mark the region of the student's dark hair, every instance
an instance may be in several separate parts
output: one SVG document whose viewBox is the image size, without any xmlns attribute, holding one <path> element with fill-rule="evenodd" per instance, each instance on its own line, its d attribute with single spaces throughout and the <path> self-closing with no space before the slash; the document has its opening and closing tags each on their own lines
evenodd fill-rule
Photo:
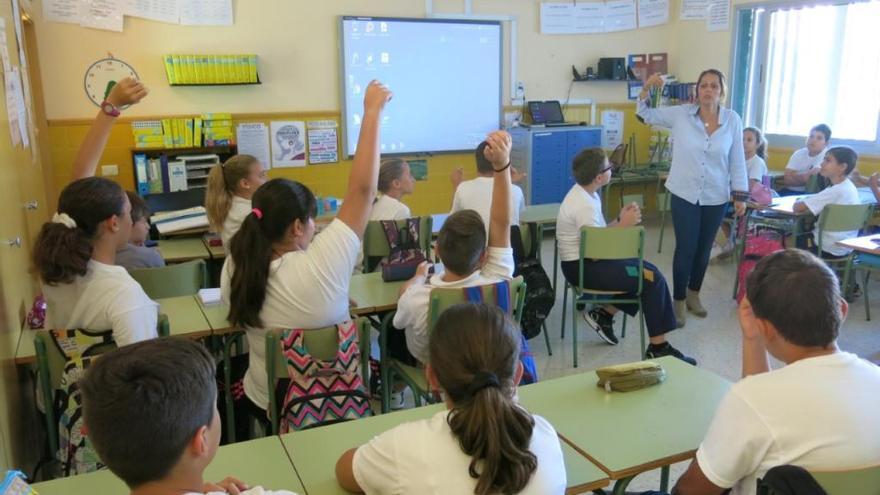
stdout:
<svg viewBox="0 0 880 495">
<path fill-rule="evenodd" d="M 405 167 L 409 165 L 405 160 L 397 158 L 390 158 L 382 160 L 380 167 L 378 178 L 378 191 L 384 193 L 391 189 L 394 180 L 398 180 L 402 177 Z"/>
<path fill-rule="evenodd" d="M 492 164 L 485 156 L 484 152 L 488 145 L 488 141 L 484 141 L 479 144 L 475 150 L 475 156 L 477 168 L 478 173 L 483 174 L 492 173 L 494 172 L 494 168 Z"/>
<path fill-rule="evenodd" d="M 145 483 L 164 479 L 177 463 L 199 428 L 210 425 L 213 419 L 216 401 L 215 365 L 211 355 L 203 345 L 187 339 L 161 338 L 137 343 L 114 350 L 95 360 L 80 382 L 84 419 L 91 442 L 103 463 L 132 489 Z"/>
<path fill-rule="evenodd" d="M 762 159 L 766 159 L 767 140 L 765 138 L 760 128 L 753 126 L 749 126 L 742 131 L 747 132 L 751 132 L 755 138 L 757 145 L 756 151 L 756 155 L 762 158 Z"/>
<path fill-rule="evenodd" d="M 205 204 L 206 212 L 212 228 L 220 232 L 231 207 L 233 198 L 241 180 L 249 176 L 252 164 L 259 163 L 257 158 L 251 155 L 243 154 L 231 156 L 226 162 L 214 166 L 209 172 L 205 197 Z"/>
<path fill-rule="evenodd" d="M 58 213 L 68 215 L 77 225 L 72 228 L 62 223 L 49 222 L 44 223 L 37 237 L 32 254 L 32 262 L 42 281 L 49 285 L 69 283 L 77 276 L 85 275 L 92 251 L 99 224 L 114 215 L 123 215 L 125 196 L 123 189 L 116 183 L 104 178 L 90 177 L 74 181 L 63 189 L 59 198 Z"/>
<path fill-rule="evenodd" d="M 581 151 L 574 157 L 572 164 L 572 173 L 576 183 L 582 186 L 586 186 L 593 182 L 605 166 L 606 158 L 605 152 L 600 148 L 588 148 Z"/>
<path fill-rule="evenodd" d="M 838 277 L 823 261 L 806 251 L 798 249 L 786 249 L 764 257 L 757 264 L 753 272 L 748 276 L 746 284 L 747 296 L 756 317 L 766 320 L 773 324 L 786 341 L 801 347 L 827 347 L 835 341 L 843 321 Z"/>
<path fill-rule="evenodd" d="M 261 219 L 253 212 L 245 217 L 238 232 L 233 236 L 230 242 L 229 251 L 234 267 L 230 285 L 230 306 L 228 319 L 234 326 L 263 327 L 259 315 L 265 300 L 267 283 L 272 255 L 272 243 L 280 241 L 293 223 L 297 220 L 304 224 L 316 216 L 316 200 L 312 192 L 303 184 L 288 179 L 275 178 L 261 185 L 255 192 L 252 198 L 252 207 L 260 212 Z"/>
<path fill-rule="evenodd" d="M 495 306 L 468 303 L 453 306 L 441 314 L 430 337 L 429 350 L 430 364 L 440 385 L 454 404 L 447 421 L 463 452 L 471 457 L 469 472 L 471 477 L 477 479 L 475 494 L 501 493 L 506 494 L 517 493 L 524 489 L 537 467 L 537 458 L 529 449 L 534 423 L 532 416 L 514 401 L 516 385 L 515 380 L 520 351 L 519 329 L 509 316 Z"/>
<path fill-rule="evenodd" d="M 726 94 L 726 77 L 723 72 L 717 69 L 706 69 L 700 73 L 696 83 L 696 96 L 699 97 L 699 87 L 702 80 L 706 75 L 715 75 L 719 79 L 719 83 L 721 92 L 721 99 L 723 100 Z"/>
<path fill-rule="evenodd" d="M 810 129 L 810 133 L 814 132 L 818 132 L 822 133 L 825 137 L 826 144 L 831 138 L 832 132 L 830 127 L 823 123 L 824 124 L 819 124 L 815 126 Z"/>
<path fill-rule="evenodd" d="M 479 268 L 480 258 L 486 246 L 487 236 L 486 227 L 480 215 L 474 210 L 469 209 L 456 212 L 450 215 L 442 226 L 438 236 L 439 255 L 446 270 L 460 276 L 468 276 Z"/>
<path fill-rule="evenodd" d="M 830 154 L 840 164 L 846 165 L 845 172 L 847 176 L 853 171 L 857 164 L 858 156 L 856 152 L 852 148 L 845 146 L 835 146 L 827 150 L 825 154 Z"/>
<path fill-rule="evenodd" d="M 131 205 L 131 213 L 132 223 L 136 223 L 142 219 L 149 218 L 150 214 L 149 208 L 144 200 L 140 196 L 133 192 L 129 191 L 125 191 Z"/>
</svg>

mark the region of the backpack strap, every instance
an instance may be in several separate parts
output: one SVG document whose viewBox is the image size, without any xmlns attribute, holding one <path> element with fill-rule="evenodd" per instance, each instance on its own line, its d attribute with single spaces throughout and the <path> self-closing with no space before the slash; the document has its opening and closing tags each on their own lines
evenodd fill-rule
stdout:
<svg viewBox="0 0 880 495">
<path fill-rule="evenodd" d="M 392 254 L 401 250 L 400 241 L 400 233 L 394 220 L 381 220 L 380 222 L 386 238 L 389 244 L 390 251 Z"/>
<path fill-rule="evenodd" d="M 420 237 L 419 233 L 420 229 L 421 217 L 412 217 L 406 219 L 406 227 L 408 235 L 406 242 L 406 248 L 420 250 L 419 241 Z"/>
</svg>

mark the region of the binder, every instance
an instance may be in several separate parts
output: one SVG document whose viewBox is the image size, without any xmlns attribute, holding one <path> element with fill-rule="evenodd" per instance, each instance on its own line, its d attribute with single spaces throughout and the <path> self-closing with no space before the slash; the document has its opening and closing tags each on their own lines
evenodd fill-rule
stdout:
<svg viewBox="0 0 880 495">
<path fill-rule="evenodd" d="M 150 189 L 149 178 L 147 168 L 147 162 L 146 155 L 142 154 L 137 154 L 134 156 L 135 168 L 135 176 L 138 195 L 143 196 L 150 193 Z"/>
<path fill-rule="evenodd" d="M 168 162 L 167 155 L 162 154 L 159 159 L 160 161 L 160 167 L 162 187 L 162 192 L 169 192 L 170 188 L 170 180 L 168 166 Z"/>
<path fill-rule="evenodd" d="M 193 118 L 193 147 L 202 147 L 202 118 Z"/>
</svg>

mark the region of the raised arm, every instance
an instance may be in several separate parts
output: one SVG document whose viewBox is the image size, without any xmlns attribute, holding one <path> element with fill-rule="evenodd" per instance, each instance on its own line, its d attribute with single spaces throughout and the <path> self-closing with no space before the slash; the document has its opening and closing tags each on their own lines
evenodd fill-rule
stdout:
<svg viewBox="0 0 880 495">
<path fill-rule="evenodd" d="M 346 223 L 361 239 L 370 216 L 372 205 L 377 193 L 378 173 L 380 164 L 379 145 L 381 115 L 385 105 L 392 97 L 391 91 L 378 81 L 374 80 L 368 85 L 364 99 L 364 112 L 357 146 L 349 179 L 348 189 L 337 218 Z"/>
<path fill-rule="evenodd" d="M 669 128 L 673 127 L 674 113 L 677 107 L 651 108 L 648 102 L 649 90 L 655 87 L 658 91 L 662 91 L 664 84 L 662 77 L 657 73 L 650 76 L 644 85 L 637 99 L 637 108 L 636 113 L 640 117 L 648 124 Z"/>
<path fill-rule="evenodd" d="M 495 171 L 493 175 L 493 188 L 490 212 L 490 220 L 488 236 L 488 247 L 500 247 L 505 248 L 510 247 L 511 195 L 511 178 L 510 155 L 512 142 L 511 137 L 506 131 L 495 131 L 487 137 L 488 146 L 484 149 L 484 155 L 491 163 Z"/>
<path fill-rule="evenodd" d="M 99 161 L 107 142 L 111 130 L 123 106 L 136 104 L 148 94 L 148 90 L 141 82 L 131 78 L 124 78 L 115 84 L 106 98 L 106 102 L 111 104 L 114 108 L 107 113 L 103 108 L 99 111 L 80 147 L 74 160 L 72 168 L 72 180 L 94 176 Z"/>
</svg>

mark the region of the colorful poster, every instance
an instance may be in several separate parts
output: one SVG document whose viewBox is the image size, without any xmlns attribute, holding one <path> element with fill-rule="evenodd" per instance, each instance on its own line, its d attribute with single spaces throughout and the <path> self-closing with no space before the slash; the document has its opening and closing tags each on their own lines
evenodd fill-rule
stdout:
<svg viewBox="0 0 880 495">
<path fill-rule="evenodd" d="M 309 164 L 315 164 L 334 163 L 338 162 L 338 150 L 337 125 L 336 121 L 330 120 L 323 121 L 312 121 L 308 122 L 308 146 Z"/>
<path fill-rule="evenodd" d="M 306 147 L 305 142 L 305 127 L 303 121 L 272 121 L 270 124 L 271 133 L 272 163 L 272 167 L 300 167 L 305 166 Z"/>
</svg>

